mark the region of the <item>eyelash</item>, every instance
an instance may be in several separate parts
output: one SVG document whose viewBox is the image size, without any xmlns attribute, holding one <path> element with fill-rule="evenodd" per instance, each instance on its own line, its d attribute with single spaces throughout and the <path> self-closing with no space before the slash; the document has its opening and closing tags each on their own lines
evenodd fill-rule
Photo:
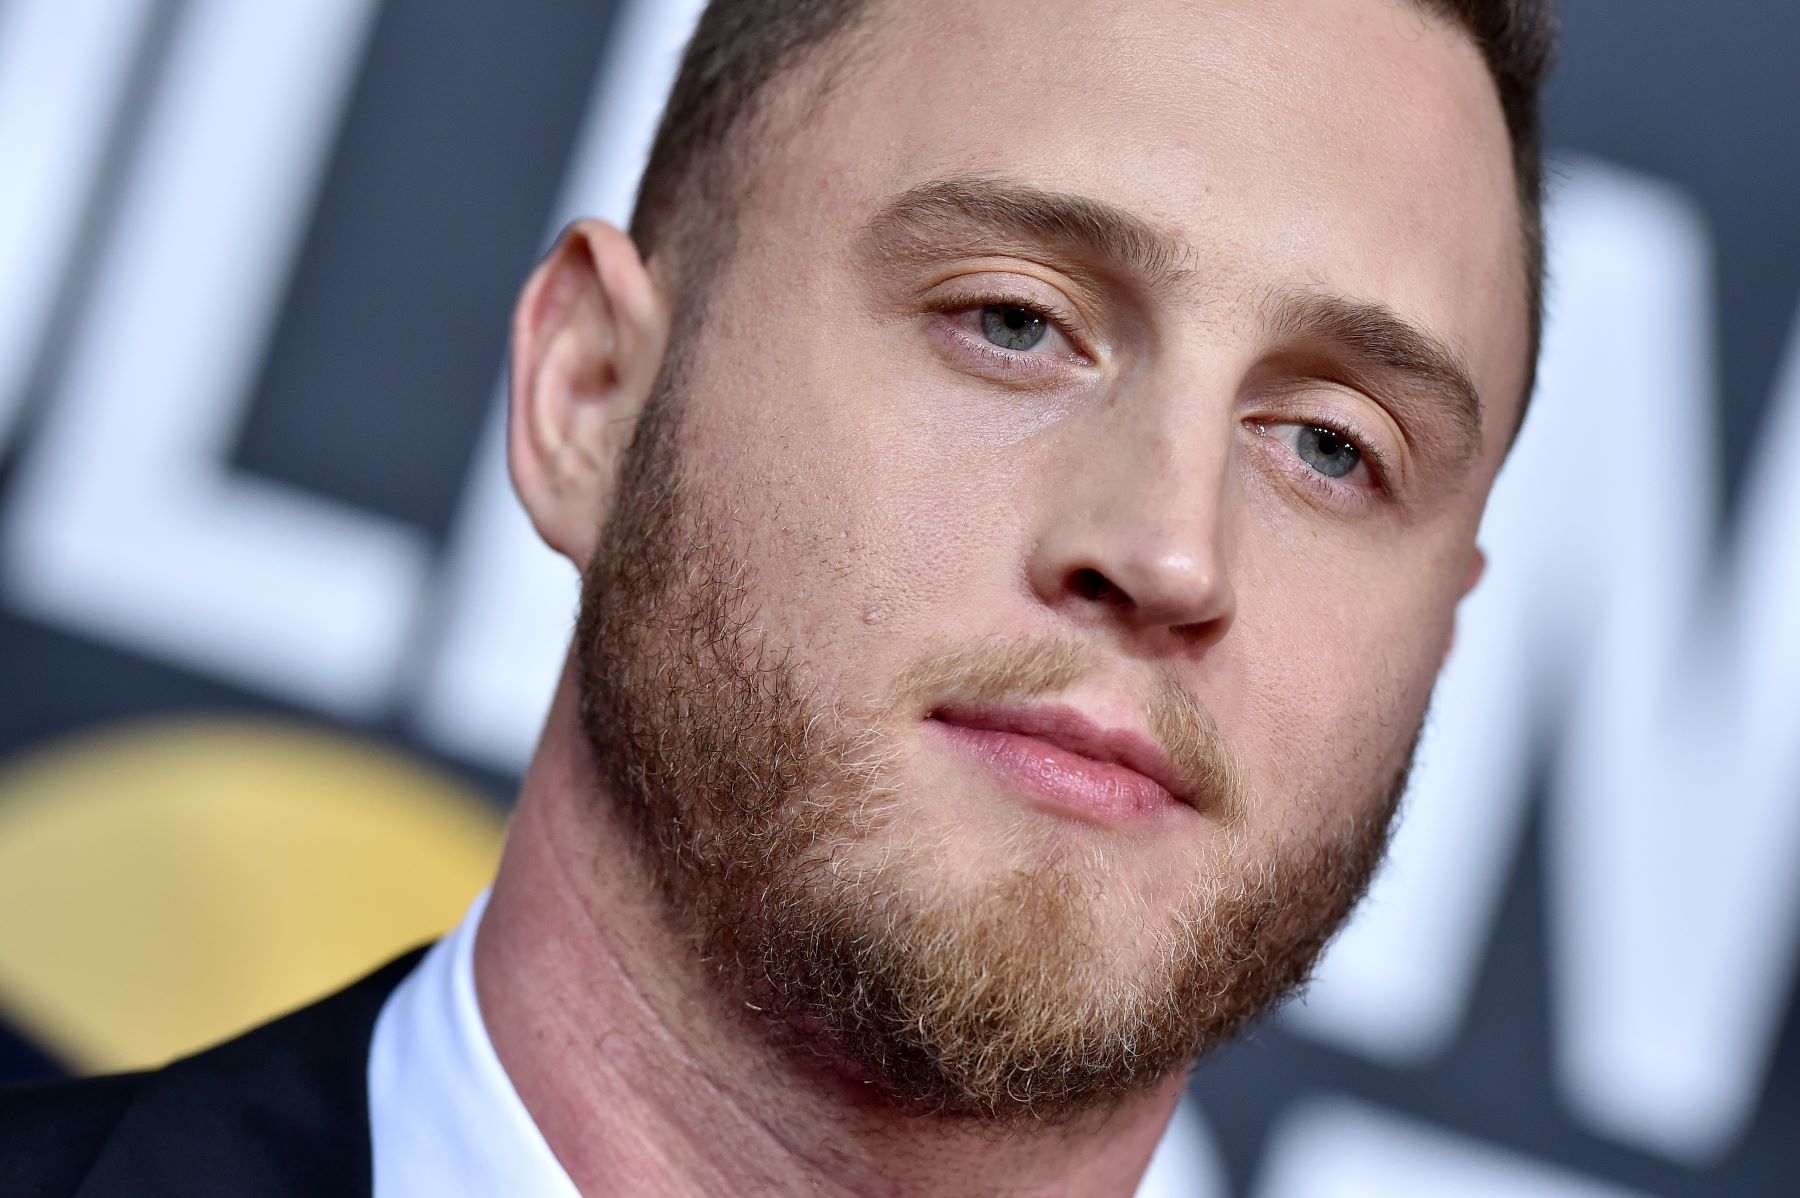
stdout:
<svg viewBox="0 0 1800 1198">
<path fill-rule="evenodd" d="M 961 326 L 953 317 L 993 306 L 1016 307 L 1041 318 L 1062 337 L 1079 364 L 1091 366 L 1093 359 L 1081 347 L 1081 339 L 1075 328 L 1079 323 L 1071 312 L 1057 305 L 1044 303 L 1040 297 L 999 289 L 952 296 L 933 304 L 928 311 L 939 318 L 959 343 L 959 348 L 984 358 L 994 365 L 1016 376 L 1031 375 L 1042 377 L 1045 373 L 1071 364 L 1066 357 L 1004 349 Z"/>
<path fill-rule="evenodd" d="M 1271 437 L 1271 429 L 1287 425 L 1324 429 L 1347 441 L 1357 449 L 1362 461 L 1367 464 L 1371 478 L 1371 486 L 1358 486 L 1333 479 L 1309 467 L 1284 445 L 1280 449 L 1286 468 L 1297 481 L 1325 498 L 1335 501 L 1363 502 L 1393 496 L 1393 467 L 1386 454 L 1376 446 L 1376 440 L 1355 423 L 1338 416 L 1325 417 L 1314 412 L 1276 419 L 1260 419 L 1247 422 L 1260 436 Z"/>
<path fill-rule="evenodd" d="M 1043 354 L 1003 349 L 960 325 L 953 317 L 993 306 L 1017 307 L 1043 319 L 1058 333 L 1081 362 L 1089 365 L 1093 359 L 1081 349 L 1074 315 L 1037 297 L 1001 288 L 950 296 L 930 307 L 929 312 L 941 320 L 964 352 L 976 354 L 1011 374 L 1040 376 L 1067 365 L 1067 359 Z M 1377 447 L 1377 441 L 1353 421 L 1314 412 L 1284 418 L 1249 421 L 1260 435 L 1268 435 L 1269 428 L 1291 424 L 1325 429 L 1353 444 L 1368 467 L 1373 485 L 1365 487 L 1337 481 L 1312 469 L 1283 446 L 1284 457 L 1291 462 L 1290 472 L 1303 484 L 1328 500 L 1361 502 L 1392 495 L 1393 467 L 1386 454 Z"/>
</svg>

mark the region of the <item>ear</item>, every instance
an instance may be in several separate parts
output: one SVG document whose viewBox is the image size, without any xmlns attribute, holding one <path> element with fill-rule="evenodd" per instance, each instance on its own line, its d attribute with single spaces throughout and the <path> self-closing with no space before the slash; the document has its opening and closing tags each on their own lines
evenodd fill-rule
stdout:
<svg viewBox="0 0 1800 1198">
<path fill-rule="evenodd" d="M 1471 558 L 1468 570 L 1458 596 L 1459 603 L 1471 593 L 1485 573 L 1486 559 L 1484 551 L 1478 546 L 1472 546 L 1471 551 Z M 1457 616 L 1453 614 L 1451 633 L 1446 644 L 1440 668 L 1446 663 L 1455 643 Z"/>
<path fill-rule="evenodd" d="M 620 463 L 660 369 L 668 331 L 667 309 L 636 247 L 620 229 L 595 219 L 572 224 L 534 271 L 521 293 L 512 324 L 508 440 L 508 460 L 514 486 L 542 540 L 583 569 L 594 551 L 599 531 L 612 505 Z"/>
</svg>

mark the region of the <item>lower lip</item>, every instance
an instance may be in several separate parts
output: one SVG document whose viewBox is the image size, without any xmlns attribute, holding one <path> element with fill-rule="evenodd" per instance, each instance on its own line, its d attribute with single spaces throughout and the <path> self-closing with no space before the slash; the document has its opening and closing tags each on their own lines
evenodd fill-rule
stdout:
<svg viewBox="0 0 1800 1198">
<path fill-rule="evenodd" d="M 1063 812 L 1091 819 L 1116 821 L 1168 815 L 1181 804 L 1163 785 L 1123 765 L 1097 761 L 1061 748 L 1039 738 L 1011 732 L 972 728 L 934 718 L 926 721 L 960 750 L 974 757 L 1010 781 Z"/>
</svg>

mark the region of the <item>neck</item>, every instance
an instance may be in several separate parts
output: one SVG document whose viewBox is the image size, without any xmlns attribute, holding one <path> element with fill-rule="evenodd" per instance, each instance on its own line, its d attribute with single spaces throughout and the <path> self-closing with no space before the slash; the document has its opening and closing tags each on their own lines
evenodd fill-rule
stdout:
<svg viewBox="0 0 1800 1198">
<path fill-rule="evenodd" d="M 475 951 L 476 986 L 485 1023 L 502 1065 L 549 1145 L 582 1194 L 907 1194 L 1128 1195 L 1133 1191 L 1179 1095 L 1180 1078 L 1096 1117 L 1007 1129 L 905 1113 L 846 1093 L 842 1082 L 800 1071 L 724 996 L 689 942 L 662 917 L 651 882 L 631 846 L 631 832 L 607 798 L 578 721 L 573 684 L 566 671 L 520 799 Z"/>
</svg>

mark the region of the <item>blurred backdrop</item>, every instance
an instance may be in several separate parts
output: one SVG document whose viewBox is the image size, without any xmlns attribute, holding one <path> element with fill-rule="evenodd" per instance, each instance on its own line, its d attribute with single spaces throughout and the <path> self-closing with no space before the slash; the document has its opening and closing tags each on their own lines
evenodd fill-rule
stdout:
<svg viewBox="0 0 1800 1198">
<path fill-rule="evenodd" d="M 490 870 L 516 772 L 527 757 L 571 623 L 575 579 L 531 537 L 502 477 L 499 393 L 508 310 L 521 279 L 561 224 L 580 213 L 622 220 L 696 0 L 0 0 L 0 1080 L 157 1062 L 322 991 L 453 922 Z M 1800 1194 L 1800 1030 L 1800 493 L 1783 453 L 1800 445 L 1800 9 L 1782 0 L 1563 0 L 1567 44 L 1548 110 L 1556 154 L 1551 311 L 1541 394 L 1489 510 L 1489 575 L 1466 606 L 1394 856 L 1365 909 L 1332 949 L 1309 998 L 1202 1068 L 1157 1171 L 1162 1193 L 1224 1198 Z"/>
</svg>

